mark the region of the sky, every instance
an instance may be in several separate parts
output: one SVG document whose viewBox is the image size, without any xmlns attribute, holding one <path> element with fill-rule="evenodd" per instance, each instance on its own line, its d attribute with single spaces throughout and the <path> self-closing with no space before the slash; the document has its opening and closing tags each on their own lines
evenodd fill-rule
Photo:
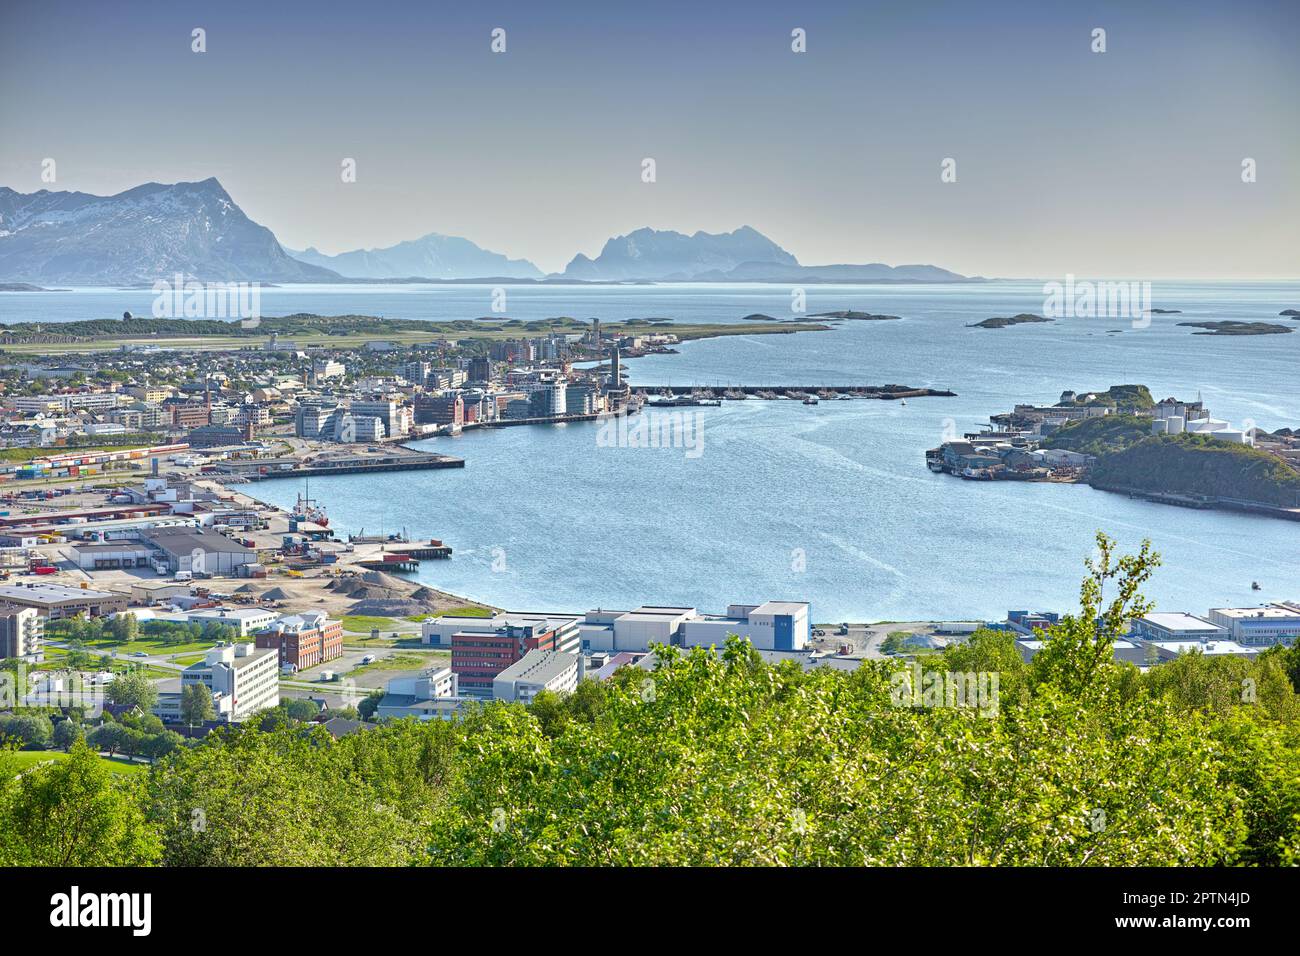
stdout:
<svg viewBox="0 0 1300 956">
<path fill-rule="evenodd" d="M 851 262 L 931 263 L 969 275 L 1013 277 L 1288 278 L 1300 277 L 1300 56 L 1296 55 L 1300 2 L 1275 2 L 949 2 L 543 3 L 331 2 L 77 2 L 6 0 L 0 6 L 0 183 L 26 193 L 46 187 L 109 194 L 140 184 L 218 178 L 243 210 L 289 246 L 335 253 L 441 232 L 558 272 L 576 252 L 594 257 L 608 238 L 640 227 L 717 232 L 751 224 L 808 264 Z M 56 183 L 41 182 L 45 158 L 56 160 Z M 955 160 L 956 182 L 940 181 L 943 160 Z M 791 50 L 794 29 L 806 30 L 806 53 Z M 206 53 L 191 50 L 195 28 L 205 30 Z M 490 49 L 496 28 L 505 30 L 505 53 Z M 343 182 L 343 160 L 355 160 L 356 181 Z M 642 181 L 644 159 L 655 160 L 655 182 Z M 1254 160 L 1255 182 L 1242 182 L 1242 163 Z M 1106 52 L 1092 51 L 1097 28 L 1105 30 Z"/>
</svg>

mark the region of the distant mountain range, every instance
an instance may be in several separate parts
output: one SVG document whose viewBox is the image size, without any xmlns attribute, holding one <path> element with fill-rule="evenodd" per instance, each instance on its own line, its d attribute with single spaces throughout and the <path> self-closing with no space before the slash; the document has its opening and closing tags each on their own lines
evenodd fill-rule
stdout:
<svg viewBox="0 0 1300 956">
<path fill-rule="evenodd" d="M 466 239 L 434 233 L 384 248 L 325 255 L 312 248 L 301 251 L 284 250 L 270 230 L 248 218 L 214 177 L 197 183 L 146 184 L 113 196 L 43 190 L 28 195 L 0 186 L 0 283 L 60 284 L 77 286 L 150 284 L 178 273 L 203 281 L 322 282 L 400 280 L 457 281 L 494 278 L 559 282 L 710 281 L 811 282 L 854 281 L 932 282 L 959 281 L 966 277 L 931 265 L 888 266 L 883 264 L 804 266 L 790 253 L 750 226 L 719 234 L 697 232 L 692 235 L 644 228 L 608 240 L 595 260 L 579 253 L 560 274 L 545 276 L 533 263 L 486 250 Z"/>
<path fill-rule="evenodd" d="M 41 191 L 27 195 L 0 186 L 0 281 L 92 286 L 149 283 L 181 273 L 205 281 L 326 282 L 339 280 L 338 273 L 287 256 L 270 230 L 248 218 L 214 177 L 197 183 L 146 184 L 106 198 L 78 192 Z"/>
<path fill-rule="evenodd" d="M 348 277 L 373 279 L 419 277 L 435 279 L 457 279 L 487 277 L 538 279 L 545 274 L 532 263 L 523 259 L 510 259 L 504 255 L 483 249 L 467 239 L 432 233 L 418 239 L 406 241 L 385 248 L 353 251 L 334 255 L 325 255 L 312 248 L 303 251 L 285 250 L 292 256 L 305 263 L 326 268 Z"/>
</svg>

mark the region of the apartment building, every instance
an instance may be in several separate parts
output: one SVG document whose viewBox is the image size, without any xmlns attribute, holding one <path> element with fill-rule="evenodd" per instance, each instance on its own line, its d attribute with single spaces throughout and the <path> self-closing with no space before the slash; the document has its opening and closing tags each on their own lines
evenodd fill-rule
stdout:
<svg viewBox="0 0 1300 956">
<path fill-rule="evenodd" d="M 30 663 L 39 663 L 43 661 L 42 641 L 44 633 L 44 622 L 39 612 L 32 607 L 8 603 L 0 605 L 0 659 L 18 658 Z"/>
</svg>

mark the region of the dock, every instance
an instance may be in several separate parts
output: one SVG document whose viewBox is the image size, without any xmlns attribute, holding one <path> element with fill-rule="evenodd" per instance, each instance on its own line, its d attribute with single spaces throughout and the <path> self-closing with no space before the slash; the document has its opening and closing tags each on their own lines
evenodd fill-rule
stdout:
<svg viewBox="0 0 1300 956">
<path fill-rule="evenodd" d="M 635 393 L 643 397 L 662 396 L 687 397 L 702 401 L 724 400 L 739 400 L 751 398 L 770 399 L 802 399 L 810 394 L 823 397 L 842 396 L 854 399 L 896 400 L 926 397 L 955 397 L 956 393 L 947 389 L 921 388 L 894 384 L 884 385 L 726 385 L 718 384 L 712 386 L 696 385 L 634 386 Z"/>
<path fill-rule="evenodd" d="M 379 456 L 357 456 L 346 458 L 331 458 L 324 461 L 307 463 L 291 458 L 223 462 L 217 465 L 215 473 L 209 476 L 219 479 L 225 477 L 253 481 L 280 478 L 307 478 L 320 476 L 464 467 L 464 459 L 444 455 L 420 453 Z"/>
</svg>

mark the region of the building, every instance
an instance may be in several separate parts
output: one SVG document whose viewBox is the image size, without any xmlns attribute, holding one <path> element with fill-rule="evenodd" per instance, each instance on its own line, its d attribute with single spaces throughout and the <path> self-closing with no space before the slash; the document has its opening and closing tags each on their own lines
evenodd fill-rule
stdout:
<svg viewBox="0 0 1300 956">
<path fill-rule="evenodd" d="M 81 614 L 91 617 L 105 616 L 127 609 L 127 597 L 122 594 L 94 590 L 87 588 L 75 588 L 57 584 L 30 583 L 22 584 L 0 585 L 0 602 L 34 608 L 43 616 L 52 620 L 71 617 Z"/>
<path fill-rule="evenodd" d="M 1270 645 L 1279 643 L 1290 644 L 1300 637 L 1300 608 L 1281 604 L 1252 608 L 1218 608 L 1209 610 L 1207 620 L 1225 629 L 1231 639 L 1245 645 L 1253 646 Z"/>
<path fill-rule="evenodd" d="M 258 649 L 251 642 L 216 647 L 207 652 L 203 661 L 191 665 L 181 672 L 182 695 L 187 687 L 197 684 L 206 687 L 211 692 L 217 719 L 227 723 L 239 723 L 261 710 L 276 707 L 279 702 L 279 664 L 277 651 L 270 649 Z"/>
<path fill-rule="evenodd" d="M 504 670 L 493 680 L 492 687 L 493 697 L 502 701 L 528 703 L 543 690 L 565 693 L 573 691 L 578 685 L 582 656 L 558 651 L 530 650 L 521 659 Z"/>
<path fill-rule="evenodd" d="M 492 361 L 488 356 L 476 356 L 469 361 L 468 380 L 473 382 L 486 384 L 491 382 L 493 376 Z"/>
<path fill-rule="evenodd" d="M 1247 647 L 1231 640 L 1171 640 L 1167 641 L 1147 641 L 1144 648 L 1154 652 L 1156 663 L 1176 659 L 1179 655 L 1187 653 L 1199 653 L 1209 656 L 1239 656 L 1253 660 L 1260 652 L 1258 648 Z"/>
<path fill-rule="evenodd" d="M 782 602 L 771 601 L 758 605 L 729 605 L 725 615 L 684 620 L 682 627 L 682 644 L 687 647 L 715 645 L 722 648 L 730 634 L 745 638 L 758 650 L 797 651 L 805 648 L 811 634 L 810 619 L 810 605 L 805 602 Z"/>
<path fill-rule="evenodd" d="M 532 649 L 553 650 L 575 653 L 579 650 L 578 624 L 581 619 L 575 615 L 521 614 L 505 613 L 482 618 L 444 616 L 422 624 L 422 640 L 432 646 L 451 646 L 452 670 L 456 674 L 461 693 L 491 697 L 495 677 Z"/>
<path fill-rule="evenodd" d="M 1180 612 L 1155 612 L 1137 619 L 1133 623 L 1131 635 L 1147 642 L 1168 641 L 1216 641 L 1228 638 L 1227 629 L 1204 619 Z"/>
<path fill-rule="evenodd" d="M 312 365 L 312 377 L 317 381 L 324 381 L 337 378 L 344 378 L 347 369 L 343 363 L 330 359 L 316 359 Z"/>
<path fill-rule="evenodd" d="M 567 384 L 563 381 L 543 383 L 534 389 L 530 397 L 530 402 L 532 417 L 547 418 L 561 417 L 567 414 Z"/>
<path fill-rule="evenodd" d="M 414 402 L 414 415 L 416 424 L 461 425 L 465 421 L 464 398 L 458 393 L 449 393 L 436 395 L 418 395 Z"/>
<path fill-rule="evenodd" d="M 1117 663 L 1125 662 L 1140 666 L 1150 663 L 1149 654 L 1146 648 L 1130 641 L 1122 640 L 1115 640 L 1112 650 L 1112 660 Z M 1025 663 L 1030 663 L 1036 654 L 1043 649 L 1045 642 L 1040 639 L 1017 639 L 1015 643 Z"/>
<path fill-rule="evenodd" d="M 240 566 L 256 563 L 256 553 L 233 540 L 215 532 L 203 528 L 167 528 L 143 529 L 139 532 L 141 541 L 155 550 L 155 563 L 173 573 L 182 572 L 212 575 L 236 575 Z"/>
<path fill-rule="evenodd" d="M 698 610 L 692 607 L 643 606 L 631 611 L 597 609 L 585 615 L 578 631 L 583 652 L 602 651 L 613 652 L 634 651 L 644 652 L 653 644 L 682 645 L 682 629 L 686 621 L 700 617 Z"/>
<path fill-rule="evenodd" d="M 33 664 L 44 661 L 42 645 L 44 622 L 39 612 L 33 607 L 9 603 L 0 605 L 0 659 L 17 658 Z"/>
<path fill-rule="evenodd" d="M 382 719 L 416 718 L 420 720 L 451 719 L 456 713 L 464 699 L 460 697 L 457 676 L 451 669 L 445 667 L 430 670 L 417 676 L 394 678 L 387 683 L 384 694 L 376 708 L 375 717 Z"/>
<path fill-rule="evenodd" d="M 343 652 L 343 628 L 341 622 L 329 619 L 328 615 L 320 611 L 308 611 L 303 613 L 282 617 L 255 634 L 255 643 L 258 648 L 275 649 L 279 655 L 279 662 L 282 667 L 288 666 L 297 671 L 339 658 Z"/>
</svg>

